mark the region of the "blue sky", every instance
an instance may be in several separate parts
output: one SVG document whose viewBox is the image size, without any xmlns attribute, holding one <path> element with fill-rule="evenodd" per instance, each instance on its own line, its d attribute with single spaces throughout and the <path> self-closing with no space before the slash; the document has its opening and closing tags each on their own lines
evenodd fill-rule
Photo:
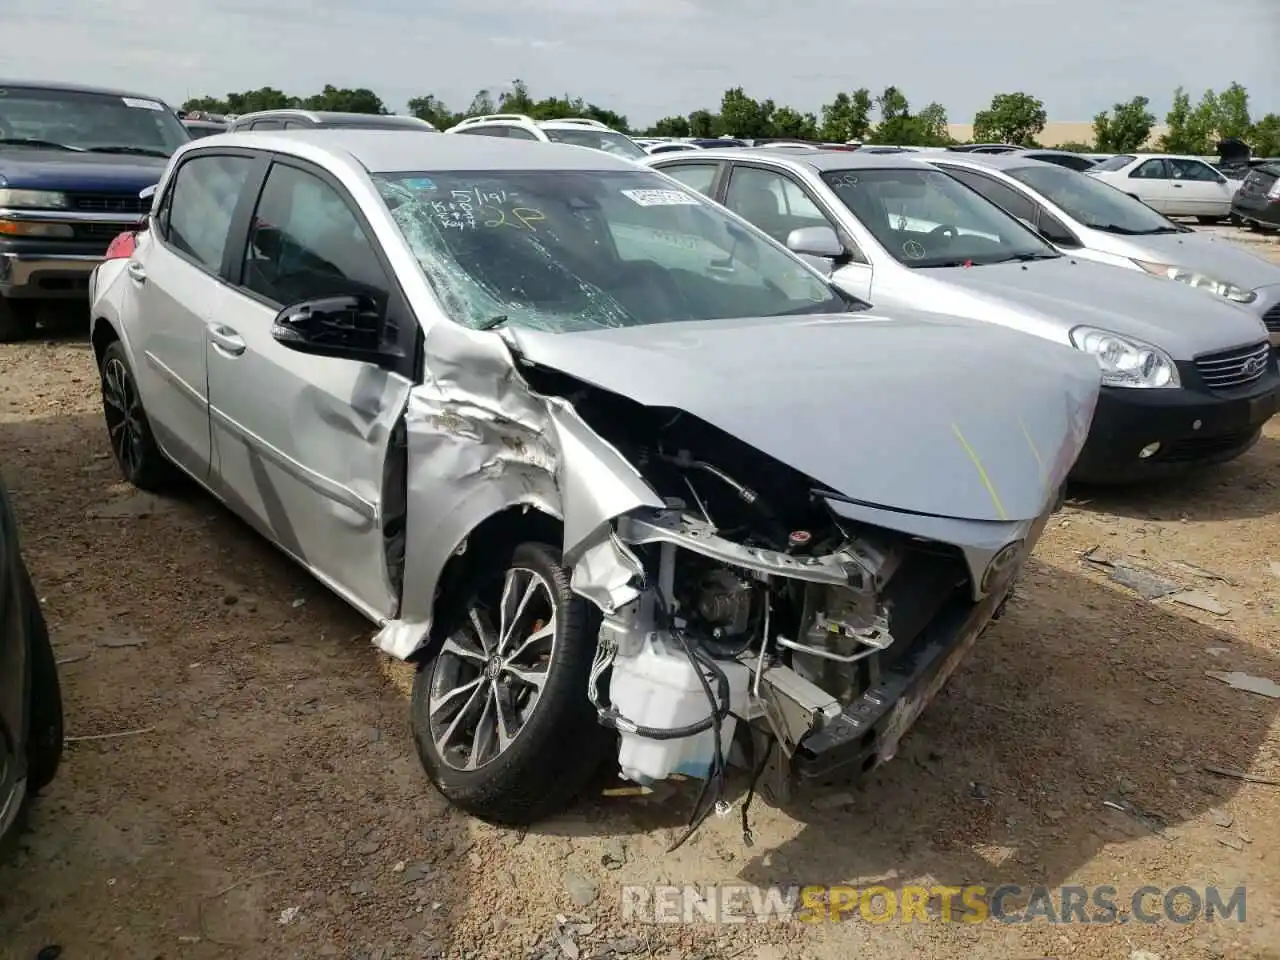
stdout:
<svg viewBox="0 0 1280 960">
<path fill-rule="evenodd" d="M 1161 120 L 1179 83 L 1194 94 L 1238 80 L 1250 90 L 1254 115 L 1280 110 L 1280 0 L 814 0 L 292 0 L 275 0 L 264 8 L 249 0 L 49 0 L 24 5 L 9 0 L 0 16 L 6 79 L 54 79 L 125 87 L 180 103 L 187 96 L 272 85 L 305 96 L 325 84 L 372 87 L 397 112 L 411 96 L 433 93 L 460 110 L 478 88 L 501 89 L 518 76 L 538 95 L 569 92 L 626 114 L 634 124 L 717 104 L 724 88 L 740 85 L 751 95 L 814 111 L 840 90 L 897 84 L 917 107 L 935 99 L 946 106 L 951 122 L 967 122 L 995 93 L 1025 90 L 1043 99 L 1051 120 L 1089 120 L 1097 111 L 1140 92 L 1150 97 Z"/>
</svg>

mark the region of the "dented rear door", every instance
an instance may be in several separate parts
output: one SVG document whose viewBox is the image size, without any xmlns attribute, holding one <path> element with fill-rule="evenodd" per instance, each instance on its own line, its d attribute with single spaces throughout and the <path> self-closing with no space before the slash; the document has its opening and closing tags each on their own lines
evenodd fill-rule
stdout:
<svg viewBox="0 0 1280 960">
<path fill-rule="evenodd" d="M 216 488 L 232 507 L 344 597 L 377 621 L 395 615 L 399 596 L 388 568 L 384 546 L 384 478 L 392 433 L 403 412 L 412 382 L 406 375 L 367 363 L 306 355 L 284 347 L 271 337 L 273 319 L 282 307 L 308 298 L 367 292 L 389 304 L 388 317 L 410 328 L 397 288 L 376 249 L 369 230 L 339 186 L 328 177 L 301 165 L 274 163 L 268 173 L 248 234 L 243 264 L 220 294 L 208 340 L 208 374 Z M 269 228 L 272 242 L 258 243 Z"/>
</svg>

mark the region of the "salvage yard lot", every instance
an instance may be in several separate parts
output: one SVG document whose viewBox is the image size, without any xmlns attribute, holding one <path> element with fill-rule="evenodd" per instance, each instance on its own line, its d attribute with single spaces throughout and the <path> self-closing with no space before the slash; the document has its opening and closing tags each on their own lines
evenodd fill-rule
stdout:
<svg viewBox="0 0 1280 960">
<path fill-rule="evenodd" d="M 369 625 L 205 496 L 191 490 L 157 501 L 121 484 L 105 440 L 90 349 L 74 338 L 0 347 L 0 457 L 60 659 L 70 737 L 70 741 L 60 777 L 37 804 L 16 862 L 0 869 L 0 957 L 28 960 L 55 943 L 66 960 L 265 958 L 699 958 L 715 960 L 954 957 L 1280 957 L 1280 787 L 1211 774 L 1207 765 L 1280 781 L 1280 701 L 1235 689 L 1205 673 L 1236 671 L 1280 681 L 1280 418 L 1245 458 L 1175 489 L 1127 493 L 1082 491 L 1053 520 L 1009 607 L 904 743 L 900 755 L 856 791 L 827 791 L 785 813 L 758 801 L 751 809 L 755 846 L 744 847 L 737 813 L 713 820 L 675 854 L 664 851 L 682 829 L 694 791 L 644 798 L 600 796 L 525 834 L 495 829 L 448 811 L 422 775 L 407 728 L 406 672 L 368 645 Z M 1246 922 L 1129 924 L 869 923 L 855 916 L 839 924 L 643 925 L 623 919 L 619 891 L 623 883 L 919 885 L 1113 885 L 1122 905 L 1139 886 L 1248 887 Z M 1208 597 L 1217 614 L 1168 599 L 1145 600 L 1113 579 L 1128 576 L 1116 563 Z M 1280 246 L 1220 227 L 1278 262 Z"/>
</svg>

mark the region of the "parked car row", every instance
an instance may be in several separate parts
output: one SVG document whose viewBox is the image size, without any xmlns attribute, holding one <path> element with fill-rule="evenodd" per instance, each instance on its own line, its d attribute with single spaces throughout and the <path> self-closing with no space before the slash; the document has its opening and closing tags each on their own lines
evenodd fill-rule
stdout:
<svg viewBox="0 0 1280 960">
<path fill-rule="evenodd" d="M 1090 438 L 1072 472 L 1075 480 L 1110 482 L 1167 477 L 1237 457 L 1252 446 L 1277 407 L 1278 376 L 1263 316 L 1280 320 L 1280 268 L 1229 245 L 1179 227 L 1130 197 L 1066 168 L 1010 155 L 949 154 L 870 156 L 861 153 L 760 151 L 713 151 L 651 158 L 648 164 L 718 201 L 794 251 L 810 257 L 844 291 L 882 307 L 920 307 L 1006 326 L 1093 354 L 1102 368 L 1102 394 Z M 1155 281 L 1151 275 L 1183 280 L 1179 283 Z"/>
</svg>

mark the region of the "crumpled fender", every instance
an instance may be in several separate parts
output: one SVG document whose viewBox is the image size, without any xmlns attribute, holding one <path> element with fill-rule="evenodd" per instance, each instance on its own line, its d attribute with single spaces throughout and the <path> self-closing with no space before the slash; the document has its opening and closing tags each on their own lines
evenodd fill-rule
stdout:
<svg viewBox="0 0 1280 960">
<path fill-rule="evenodd" d="M 410 391 L 404 414 L 407 451 L 406 533 L 403 597 L 397 618 L 384 624 L 374 641 L 385 652 L 404 660 L 426 641 L 431 625 L 435 594 L 446 564 L 483 520 L 511 507 L 535 509 L 561 520 L 564 532 L 562 547 L 573 590 L 608 611 L 634 599 L 643 570 L 638 560 L 613 533 L 612 520 L 640 507 L 661 508 L 664 503 L 623 455 L 590 428 L 566 400 L 536 394 L 520 375 L 513 355 L 501 336 L 438 323 L 426 335 L 425 354 L 428 360 L 423 384 Z"/>
</svg>

